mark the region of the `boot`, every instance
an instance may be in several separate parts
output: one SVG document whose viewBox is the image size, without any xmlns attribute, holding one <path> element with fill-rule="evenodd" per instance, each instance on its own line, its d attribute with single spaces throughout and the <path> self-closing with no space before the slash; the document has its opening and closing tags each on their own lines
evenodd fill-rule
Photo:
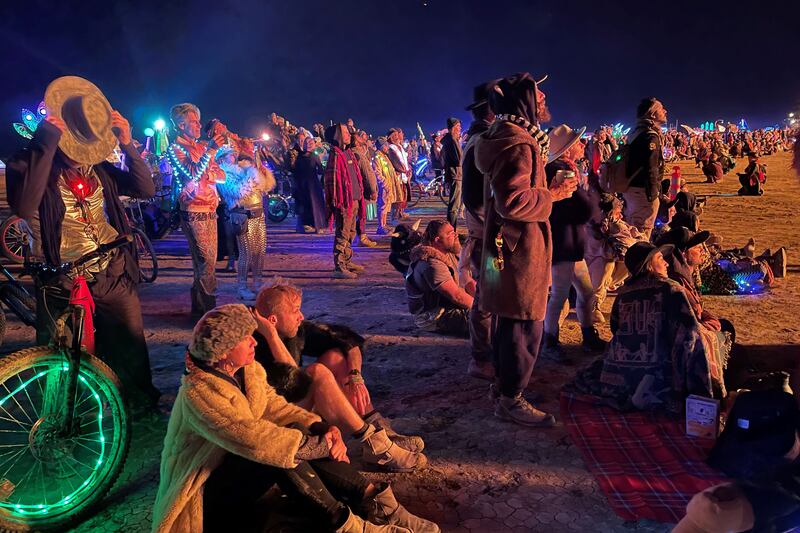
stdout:
<svg viewBox="0 0 800 533">
<path fill-rule="evenodd" d="M 360 440 L 363 454 L 363 459 L 366 464 L 372 465 L 388 471 L 397 472 L 409 472 L 425 466 L 428 460 L 422 453 L 411 452 L 392 442 L 388 436 L 385 429 L 377 430 L 372 426 L 366 433 Z"/>
<path fill-rule="evenodd" d="M 478 361 L 474 359 L 470 359 L 468 366 L 467 373 L 470 377 L 492 381 L 495 379 L 495 369 L 493 363 L 486 361 Z"/>
<path fill-rule="evenodd" d="M 441 531 L 438 525 L 432 522 L 412 514 L 401 504 L 397 501 L 389 484 L 384 484 L 384 488 L 372 500 L 364 503 L 365 510 L 369 521 L 375 524 L 387 524 L 406 528 L 414 533 L 438 533 Z"/>
<path fill-rule="evenodd" d="M 581 328 L 583 339 L 582 343 L 584 350 L 598 352 L 605 350 L 607 343 L 600 337 L 599 333 L 595 327 L 587 327 L 585 328 Z"/>
<path fill-rule="evenodd" d="M 249 301 L 253 301 L 257 295 L 247 287 L 246 284 L 240 284 L 238 291 L 238 296 L 240 300 Z"/>
<path fill-rule="evenodd" d="M 346 269 L 342 269 L 336 268 L 333 273 L 333 277 L 337 279 L 355 279 L 358 277 L 356 273 Z"/>
<path fill-rule="evenodd" d="M 366 247 L 373 248 L 377 246 L 377 243 L 369 238 L 366 234 L 361 234 L 356 244 L 360 246 L 364 246 Z"/>
<path fill-rule="evenodd" d="M 512 398 L 501 395 L 496 405 L 494 415 L 498 418 L 502 420 L 513 422 L 520 425 L 532 427 L 552 427 L 555 423 L 555 418 L 551 415 L 537 409 L 522 397 L 521 393 Z"/>
<path fill-rule="evenodd" d="M 365 267 L 359 264 L 354 263 L 350 262 L 351 263 L 347 263 L 347 269 L 356 273 L 360 273 L 364 271 Z"/>
<path fill-rule="evenodd" d="M 408 451 L 413 452 L 420 452 L 424 449 L 425 444 L 422 438 L 418 436 L 411 436 L 399 434 L 392 428 L 389 420 L 384 417 L 377 411 L 374 411 L 363 420 L 368 423 L 373 425 L 377 430 L 384 429 L 386 433 L 391 441 Z"/>
<path fill-rule="evenodd" d="M 550 361 L 558 363 L 568 363 L 570 362 L 563 352 L 557 335 L 545 333 L 543 339 L 541 353 L 542 357 Z"/>
<path fill-rule="evenodd" d="M 778 278 L 784 278 L 787 274 L 787 255 L 785 247 L 780 247 L 775 253 L 771 255 L 767 261 L 771 268 L 775 277 Z"/>
<path fill-rule="evenodd" d="M 348 515 L 347 519 L 343 525 L 336 529 L 336 533 L 414 533 L 406 528 L 388 524 L 384 525 L 378 525 L 364 520 L 348 509 Z"/>
</svg>

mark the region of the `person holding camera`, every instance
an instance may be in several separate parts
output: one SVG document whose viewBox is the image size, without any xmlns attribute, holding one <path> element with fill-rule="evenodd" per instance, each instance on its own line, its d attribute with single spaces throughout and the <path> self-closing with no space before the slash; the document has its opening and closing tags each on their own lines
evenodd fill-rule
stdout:
<svg viewBox="0 0 800 533">
<path fill-rule="evenodd" d="M 168 149 L 168 156 L 176 182 L 182 230 L 189 243 L 194 275 L 194 280 L 191 290 L 191 313 L 193 318 L 198 318 L 216 306 L 216 282 L 215 267 L 217 251 L 216 209 L 220 200 L 215 184 L 225 182 L 226 174 L 215 161 L 216 152 L 225 142 L 223 134 L 227 129 L 217 120 L 208 131 L 208 141 L 201 140 L 200 109 L 192 103 L 182 103 L 173 107 L 170 112 L 171 120 L 179 135 Z"/>
</svg>

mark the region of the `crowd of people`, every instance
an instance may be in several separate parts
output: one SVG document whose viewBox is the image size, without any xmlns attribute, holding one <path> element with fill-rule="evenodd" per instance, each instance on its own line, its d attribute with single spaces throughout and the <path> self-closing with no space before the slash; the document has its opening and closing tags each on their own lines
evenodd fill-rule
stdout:
<svg viewBox="0 0 800 533">
<path fill-rule="evenodd" d="M 736 293 L 740 277 L 766 286 L 787 273 L 785 249 L 754 256 L 754 242 L 737 249 L 722 249 L 722 237 L 701 229 L 702 207 L 677 170 L 665 179 L 665 145 L 705 166 L 718 166 L 721 158 L 749 157 L 741 186 L 762 188 L 767 173 L 758 156 L 790 148 L 788 130 L 695 135 L 663 130 L 668 112 L 658 98 L 644 98 L 636 108 L 636 129 L 618 138 L 606 127 L 589 137 L 565 124 L 545 129 L 551 119 L 542 80 L 522 73 L 478 85 L 468 107 L 474 119 L 463 134 L 460 120 L 448 118 L 446 132 L 407 142 L 398 127 L 375 139 L 349 121 L 305 130 L 274 114 L 268 140 L 238 137 L 217 119 L 203 125 L 199 108 L 189 102 L 173 106 L 170 117 L 177 135 L 166 153 L 192 262 L 191 313 L 197 319 L 185 356 L 186 369 L 172 409 L 162 456 L 160 485 L 153 514 L 155 531 L 223 531 L 233 517 L 256 522 L 264 494 L 275 484 L 321 528 L 342 532 L 437 532 L 439 526 L 407 511 L 385 483 L 372 483 L 350 465 L 344 438 L 357 442 L 365 465 L 391 472 L 408 472 L 426 468 L 423 437 L 398 433 L 372 402 L 362 371 L 365 338 L 346 326 L 304 320 L 301 290 L 281 281 L 262 285 L 267 235 L 263 198 L 283 175 L 291 175 L 299 233 L 333 232 L 333 278 L 355 279 L 365 268 L 354 261 L 353 242 L 374 247 L 365 225 L 371 203 L 377 204 L 377 235 L 393 233 L 390 217 L 403 222 L 418 158 L 425 157 L 442 173 L 450 193 L 446 219 L 430 220 L 401 266 L 409 311 L 420 330 L 468 337 L 471 354 L 467 374 L 487 381 L 495 417 L 526 427 L 553 427 L 556 417 L 534 406 L 525 396 L 539 356 L 566 362 L 559 335 L 572 287 L 585 350 L 599 354 L 597 362 L 578 375 L 572 386 L 622 410 L 662 409 L 677 414 L 688 394 L 723 400 L 740 384 L 728 369 L 736 367 L 735 325 L 705 308 L 701 295 L 712 287 Z M 44 260 L 53 265 L 71 261 L 130 231 L 118 195 L 146 198 L 154 194 L 151 171 L 134 146 L 129 124 L 88 80 L 57 79 L 45 100 L 50 111 L 28 146 L 7 164 L 8 198 L 14 212 L 29 222 Z M 160 394 L 152 382 L 135 280 L 136 260 L 125 248 L 84 268 L 97 308 L 97 351 L 108 357 L 138 409 L 153 409 Z M 238 296 L 245 304 L 216 305 L 218 239 L 236 242 Z M 70 94 L 93 99 L 112 113 L 107 131 L 88 142 L 74 113 L 87 113 L 64 103 Z M 602 339 L 597 326 L 606 320 L 600 308 L 610 291 L 617 291 L 610 317 L 611 339 Z M 68 294 L 62 300 L 39 303 L 41 333 L 55 305 L 67 305 Z M 115 143 L 125 153 L 124 169 L 104 161 Z M 58 275 L 48 282 L 55 293 L 68 291 L 70 280 Z M 466 235 L 458 236 L 462 211 Z"/>
</svg>

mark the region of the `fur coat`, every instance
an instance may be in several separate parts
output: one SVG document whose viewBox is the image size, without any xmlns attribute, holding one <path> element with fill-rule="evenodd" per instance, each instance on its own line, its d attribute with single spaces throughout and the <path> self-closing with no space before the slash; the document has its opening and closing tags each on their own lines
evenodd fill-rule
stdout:
<svg viewBox="0 0 800 533">
<path fill-rule="evenodd" d="M 203 528 L 203 487 L 212 471 L 220 465 L 226 453 L 232 453 L 250 460 L 282 468 L 292 468 L 296 466 L 295 456 L 304 438 L 301 431 L 284 427 L 295 422 L 307 427 L 321 419 L 316 415 L 289 403 L 267 384 L 266 374 L 261 364 L 253 363 L 244 368 L 245 393 L 229 381 L 200 369 L 188 362 L 188 374 L 184 376 L 171 413 L 161 459 L 159 488 L 153 510 L 153 532 L 178 533 L 201 532 Z"/>
<path fill-rule="evenodd" d="M 552 240 L 549 220 L 553 201 L 546 184 L 544 161 L 538 145 L 527 131 L 513 123 L 497 121 L 475 141 L 475 165 L 485 178 L 484 193 L 485 221 L 482 264 L 480 278 L 480 310 L 504 317 L 523 320 L 544 320 L 550 281 L 552 254 Z M 498 256 L 495 241 L 498 234 L 502 236 L 503 268 L 498 270 L 493 260 Z"/>
</svg>

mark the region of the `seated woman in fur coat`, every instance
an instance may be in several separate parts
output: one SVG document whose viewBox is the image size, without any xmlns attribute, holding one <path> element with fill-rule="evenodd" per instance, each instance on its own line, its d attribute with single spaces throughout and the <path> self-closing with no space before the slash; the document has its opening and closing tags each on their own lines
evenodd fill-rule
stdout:
<svg viewBox="0 0 800 533">
<path fill-rule="evenodd" d="M 243 531 L 256 514 L 256 503 L 276 482 L 285 493 L 301 504 L 305 516 L 316 521 L 314 530 L 329 530 L 343 533 L 358 532 L 406 533 L 410 531 L 438 533 L 438 527 L 407 512 L 395 499 L 388 485 L 370 483 L 350 465 L 339 431 L 312 413 L 287 402 L 268 385 L 264 368 L 254 360 L 256 320 L 247 307 L 239 303 L 218 306 L 204 315 L 195 327 L 187 355 L 186 368 L 170 417 L 161 462 L 159 487 L 153 510 L 153 531 L 168 533 L 224 531 Z"/>
</svg>

